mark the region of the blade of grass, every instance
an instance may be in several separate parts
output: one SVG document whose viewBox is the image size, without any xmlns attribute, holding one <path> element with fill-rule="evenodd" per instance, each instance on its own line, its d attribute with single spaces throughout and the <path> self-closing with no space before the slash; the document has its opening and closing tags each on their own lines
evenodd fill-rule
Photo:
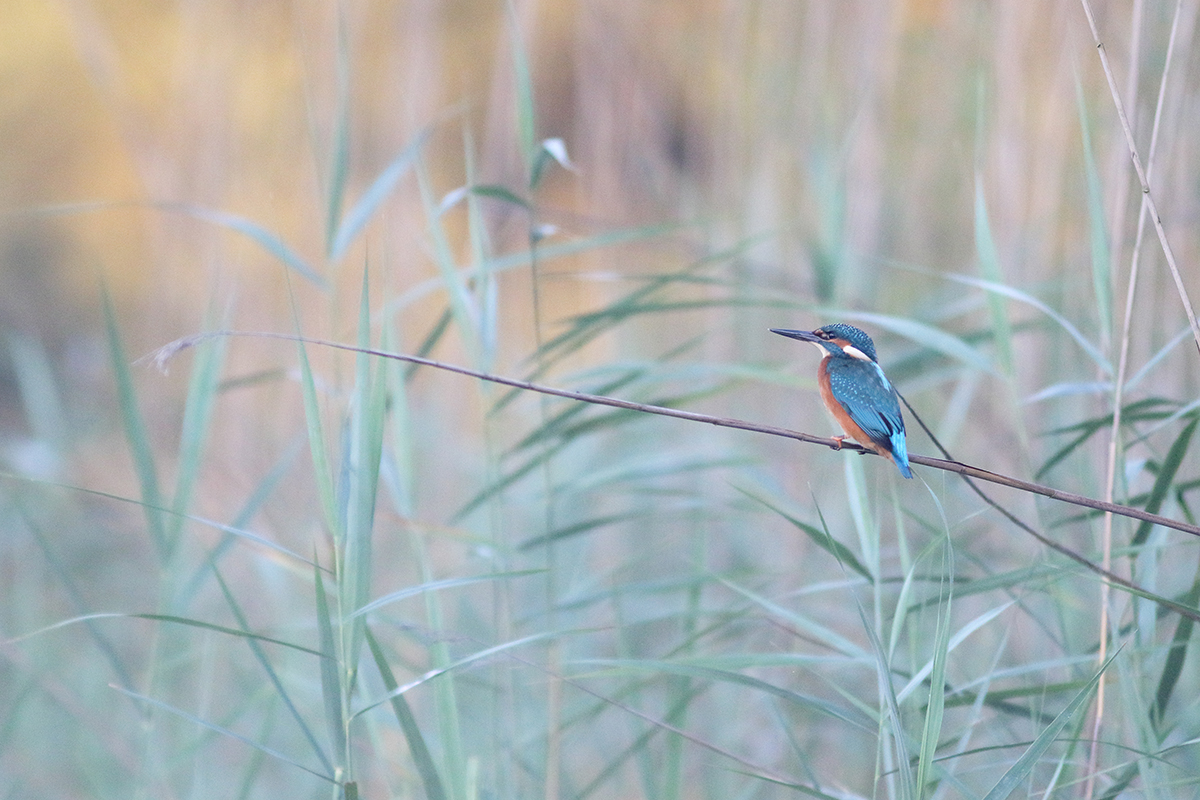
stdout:
<svg viewBox="0 0 1200 800">
<path fill-rule="evenodd" d="M 873 582 L 874 578 L 860 562 L 850 549 L 830 536 L 826 531 L 801 521 L 764 498 L 743 488 L 734 486 L 735 489 L 747 497 L 764 506 L 783 518 L 808 536 L 811 541 L 868 582 Z"/>
<path fill-rule="evenodd" d="M 527 211 L 533 210 L 530 202 L 519 196 L 509 189 L 503 186 L 490 184 L 472 184 L 468 191 L 476 196 L 494 199 L 516 206 Z"/>
<path fill-rule="evenodd" d="M 887 712 L 879 717 L 880 733 L 890 732 L 895 752 L 895 761 L 900 778 L 899 797 L 903 800 L 914 800 L 921 796 L 920 787 L 916 786 L 911 766 L 912 761 L 895 691 L 892 682 L 892 668 L 874 627 L 870 624 L 864 608 L 856 593 L 854 597 L 861 624 L 867 636 L 874 659 L 879 698 Z"/>
<path fill-rule="evenodd" d="M 321 508 L 327 529 L 337 542 L 344 534 L 341 520 L 337 510 L 336 496 L 328 452 L 325 440 L 316 385 L 300 330 L 298 318 L 294 318 L 297 332 L 297 351 L 308 441 L 313 465 L 313 473 Z"/>
<path fill-rule="evenodd" d="M 1124 385 L 1125 392 L 1133 391 L 1144 379 L 1153 374 L 1155 368 L 1180 344 L 1190 337 L 1190 329 L 1184 328 L 1165 344 L 1152 356 L 1128 379 Z"/>
<path fill-rule="evenodd" d="M 1017 601 L 1011 601 L 988 610 L 979 615 L 963 626 L 947 639 L 946 646 L 947 654 L 954 651 L 965 639 L 1014 605 Z M 897 699 L 902 702 L 914 691 L 930 677 L 935 666 L 934 662 L 930 661 L 914 674 L 907 685 L 897 695 Z M 939 594 L 939 602 L 943 595 Z"/>
<path fill-rule="evenodd" d="M 842 309 L 827 309 L 828 316 L 853 322 L 866 322 L 907 338 L 921 346 L 983 373 L 996 375 L 996 365 L 977 348 L 963 339 L 935 326 L 896 316 Z"/>
<path fill-rule="evenodd" d="M 636 735 L 633 741 L 619 752 L 610 756 L 605 764 L 594 777 L 575 794 L 576 800 L 584 800 L 599 791 L 607 781 L 611 780 L 629 760 L 647 753 L 652 739 L 663 732 L 663 728 L 650 725 Z M 674 716 L 682 706 L 689 704 L 703 692 L 703 687 L 693 687 L 687 696 L 677 698 L 675 704 L 668 709 L 668 716 Z M 596 710 L 604 708 L 604 704 L 597 704 Z M 563 728 L 572 727 L 568 722 Z"/>
<path fill-rule="evenodd" d="M 1094 344 L 1073 324 L 1062 314 L 1043 301 L 1029 293 L 994 280 L 951 273 L 940 274 L 943 279 L 956 283 L 978 288 L 997 298 L 1006 298 L 1030 307 L 1047 317 L 1066 333 L 1105 375 L 1111 376 L 1113 367 L 1100 348 Z M 931 336 L 923 334 L 917 341 L 924 343 Z M 875 321 L 876 315 L 864 315 L 858 317 Z M 881 321 L 876 324 L 891 327 L 886 323 Z M 896 332 L 904 333 L 903 329 Z"/>
<path fill-rule="evenodd" d="M 259 545 L 267 549 L 285 556 L 307 566 L 314 566 L 312 561 L 260 535 L 193 514 L 187 514 L 187 520 L 234 536 Z M 0 478 L 29 484 L 50 486 L 123 503 L 131 503 L 146 508 L 146 503 L 111 493 L 57 482 L 34 479 L 26 476 L 0 472 Z M 149 509 L 166 517 L 174 513 L 171 509 L 159 506 Z"/>
<path fill-rule="evenodd" d="M 176 484 L 172 507 L 174 514 L 169 518 L 168 539 L 177 540 L 181 534 L 185 516 L 191 504 L 191 499 L 202 463 L 205 445 L 207 441 L 215 397 L 223 366 L 224 346 L 211 347 L 205 346 L 196 349 L 185 405 L 181 429 Z"/>
<path fill-rule="evenodd" d="M 504 642 L 475 652 L 456 660 L 448 661 L 447 666 L 431 669 L 414 679 L 390 691 L 383 697 L 373 701 L 355 711 L 351 718 L 353 720 L 385 704 L 394 696 L 401 696 L 416 688 L 433 681 L 435 686 L 446 681 L 438 680 L 444 676 L 449 677 L 452 673 L 488 660 L 512 650 L 539 643 L 555 638 L 575 634 L 595 633 L 595 630 L 570 630 L 566 631 L 544 631 L 514 640 Z M 460 779 L 465 773 L 465 769 L 460 774 Z M 442 742 L 445 747 L 444 736 Z"/>
<path fill-rule="evenodd" d="M 1119 653 L 1119 648 L 1101 666 L 1083 688 L 1079 690 L 1069 703 L 1056 717 L 1053 722 L 1040 733 L 1015 763 L 1004 773 L 1000 779 L 982 800 L 1004 800 L 1024 782 L 1033 768 L 1040 760 L 1061 732 L 1080 712 L 1085 710 L 1089 699 L 1104 673 Z"/>
<path fill-rule="evenodd" d="M 934 770 L 936 752 L 942 729 L 945 704 L 946 664 L 951 645 L 950 638 L 951 612 L 954 584 L 954 556 L 949 537 L 943 539 L 943 573 L 946 579 L 939 586 L 939 601 L 937 607 L 937 622 L 934 640 L 931 644 L 934 653 L 929 677 L 930 681 L 929 696 L 918 754 L 918 765 L 916 783 L 918 797 L 923 797 Z"/>
<path fill-rule="evenodd" d="M 177 624 L 278 645 L 311 655 L 323 656 L 323 653 L 290 642 L 198 620 L 166 614 L 113 612 L 95 612 L 66 619 L 7 641 L 15 643 L 75 624 L 104 619 L 142 619 Z"/>
<path fill-rule="evenodd" d="M 256 487 L 246 502 L 234 518 L 231 527 L 239 530 L 247 525 L 259 511 L 292 466 L 303 445 L 303 441 L 297 437 L 268 473 Z M 209 551 L 208 558 L 204 563 L 197 566 L 190 579 L 183 583 L 183 589 L 176 595 L 185 605 L 195 598 L 206 578 L 236 541 L 238 537 L 234 532 L 225 531 L 216 545 Z"/>
<path fill-rule="evenodd" d="M 317 622 L 321 655 L 320 666 L 321 685 L 324 704 L 326 726 L 335 762 L 334 775 L 340 775 L 348 762 L 346 720 L 341 674 L 343 670 L 338 657 L 339 649 L 336 643 L 333 618 L 329 606 L 320 569 L 314 569 L 313 576 L 315 593 Z"/>
<path fill-rule="evenodd" d="M 347 26 L 345 18 L 345 10 L 339 7 L 336 12 L 336 24 L 337 44 L 335 60 L 336 94 L 328 183 L 327 189 L 325 229 L 327 257 L 332 258 L 342 212 L 349 171 L 350 129 L 350 60 Z"/>
<path fill-rule="evenodd" d="M 311 283 L 322 289 L 330 288 L 328 282 L 306 261 L 287 245 L 284 240 L 261 225 L 248 219 L 231 213 L 189 204 L 166 203 L 153 206 L 161 210 L 178 213 L 228 229 L 247 237 L 264 249 L 267 253 Z"/>
<path fill-rule="evenodd" d="M 1155 700 L 1151 709 L 1151 720 L 1159 731 L 1165 731 L 1164 721 L 1170 698 L 1181 677 L 1194 627 L 1194 620 L 1182 616 L 1177 624 L 1155 693 Z M 1180 601 L 1191 606 L 1200 606 L 1200 575 L 1196 575 L 1190 592 Z"/>
<path fill-rule="evenodd" d="M 1200 421 L 1200 417 L 1194 417 L 1175 440 L 1159 468 L 1154 485 L 1144 506 L 1146 511 L 1157 514 L 1161 509 L 1169 493 L 1185 457 L 1193 435 Z M 1142 521 L 1131 540 L 1131 546 L 1138 547 L 1146 542 L 1153 527 L 1151 523 Z"/>
<path fill-rule="evenodd" d="M 516 89 L 516 113 L 519 142 L 522 160 L 530 189 L 537 188 L 540 170 L 535 170 L 536 148 L 535 120 L 536 116 L 534 100 L 533 84 L 525 44 L 521 35 L 520 20 L 513 2 L 508 0 L 506 6 L 508 21 L 508 29 L 512 54 L 513 75 Z"/>
<path fill-rule="evenodd" d="M 365 633 L 366 641 L 386 689 L 389 693 L 391 705 L 407 741 L 412 758 L 423 783 L 428 800 L 446 800 L 447 795 L 440 775 L 424 737 L 409 705 L 403 694 L 397 694 L 398 684 L 391 670 L 384 653 L 368 627 Z"/>
<path fill-rule="evenodd" d="M 332 261 L 338 261 L 344 256 L 351 243 L 379 208 L 398 182 L 411 167 L 431 135 L 431 129 L 426 127 L 382 171 L 337 226 L 330 248 L 329 256 Z"/>
<path fill-rule="evenodd" d="M 539 569 L 522 570 L 461 578 L 448 579 L 407 587 L 379 598 L 363 606 L 352 614 L 351 618 L 368 614 L 380 608 L 426 592 L 437 591 L 499 580 L 505 580 L 533 575 L 542 574 L 545 570 Z"/>
<path fill-rule="evenodd" d="M 592 532 L 616 524 L 644 517 L 644 512 L 640 510 L 621 513 L 592 518 L 575 523 L 562 526 L 543 534 L 529 538 L 518 543 L 515 548 L 517 552 L 526 552 L 542 546 L 551 541 L 560 541 Z"/>
<path fill-rule="evenodd" d="M 1034 475 L 1035 480 L 1040 480 L 1056 466 L 1068 457 L 1097 433 L 1110 428 L 1114 415 L 1110 413 L 1097 417 L 1091 418 L 1069 426 L 1048 431 L 1044 435 L 1054 435 L 1073 432 L 1078 434 L 1050 456 Z M 1175 406 L 1174 402 L 1161 398 L 1146 398 L 1125 406 L 1121 411 L 1122 424 L 1127 426 L 1139 422 L 1169 419 Z"/>
<path fill-rule="evenodd" d="M 869 653 L 846 637 L 829 627 L 789 609 L 783 607 L 752 591 L 718 576 L 717 579 L 723 584 L 773 615 L 802 631 L 836 652 L 850 659 L 865 661 L 871 657 Z"/>
<path fill-rule="evenodd" d="M 876 731 L 876 721 L 853 709 L 840 706 L 819 698 L 785 689 L 763 680 L 745 674 L 693 664 L 647 659 L 585 659 L 575 663 L 609 667 L 619 672 L 623 670 L 644 671 L 694 677 L 747 687 L 787 701 L 800 707 L 826 715 L 867 733 Z"/>
<path fill-rule="evenodd" d="M 390 429 L 389 445 L 386 456 L 389 469 L 384 471 L 386 487 L 390 490 L 391 500 L 397 512 L 406 520 L 416 517 L 416 488 L 418 473 L 413 423 L 410 409 L 407 377 L 410 373 L 405 364 L 388 359 L 382 359 L 378 367 L 385 385 L 389 407 Z M 381 347 L 391 349 L 398 340 L 393 318 L 384 318 Z M 442 320 L 448 320 L 449 316 L 443 313 Z"/>
<path fill-rule="evenodd" d="M 155 459 L 143 417 L 138 407 L 136 391 L 116 321 L 116 312 L 107 288 L 102 288 L 102 297 L 110 358 L 116 378 L 119 405 L 126 436 L 140 485 L 140 492 L 148 528 L 161 560 L 166 560 L 172 548 L 167 535 L 167 526 L 160 510 L 167 506 L 159 488 Z"/>
<path fill-rule="evenodd" d="M 355 382 L 352 396 L 345 494 L 346 498 L 345 539 L 339 573 L 339 622 L 342 638 L 343 675 L 348 681 L 344 689 L 348 692 L 353 683 L 364 635 L 364 619 L 352 613 L 367 604 L 370 594 L 375 506 L 379 479 L 386 400 L 386 381 L 382 369 L 372 370 L 373 358 L 366 352 L 371 346 L 371 333 L 368 271 L 364 268 L 359 311 L 358 352 L 355 358 Z"/>
<path fill-rule="evenodd" d="M 453 669 L 455 665 L 447 643 L 439 592 L 427 592 L 423 594 L 427 623 L 435 638 L 429 649 L 433 668 L 426 676 L 445 675 L 445 679 L 436 681 L 433 688 L 441 752 L 441 774 L 446 776 L 450 800 L 469 800 L 465 779 L 466 761 L 458 702 L 458 693 Z M 411 537 L 414 553 L 423 583 L 435 582 L 422 533 L 415 531 Z M 414 684 L 410 684 L 393 691 L 388 695 L 404 692 Z"/>
<path fill-rule="evenodd" d="M 217 734 L 236 740 L 281 762 L 293 766 L 330 783 L 337 783 L 333 776 L 313 769 L 280 752 L 228 729 L 202 719 L 179 708 L 148 696 L 131 691 L 115 685 L 110 685 L 111 688 L 137 701 L 159 708 Z"/>
<path fill-rule="evenodd" d="M 228 606 L 233 615 L 253 654 L 266 673 L 277 695 L 286 707 L 327 774 L 334 774 L 334 768 L 310 727 L 292 700 L 277 673 L 260 644 L 260 640 L 275 641 L 252 634 L 243 610 L 214 563 L 213 572 Z M 324 658 L 321 653 L 303 648 L 301 649 Z"/>
<path fill-rule="evenodd" d="M 60 456 L 68 445 L 69 426 L 50 356 L 39 340 L 27 335 L 12 332 L 6 338 L 11 360 L 22 402 L 22 408 L 30 430 L 33 436 L 52 447 L 55 456 Z"/>
<path fill-rule="evenodd" d="M 992 233 L 984 191 L 982 174 L 977 174 L 975 185 L 975 232 L 976 254 L 981 272 L 986 280 L 1001 287 L 1005 284 L 998 251 Z M 1014 362 L 1012 348 L 1012 332 L 1004 304 L 997 293 L 989 292 L 988 297 L 993 343 L 996 349 L 996 360 L 1001 372 L 1011 381 L 1014 376 Z"/>
<path fill-rule="evenodd" d="M 83 622 L 96 647 L 103 655 L 121 685 L 131 689 L 134 685 L 134 677 L 119 650 L 97 625 L 93 624 L 94 619 L 106 617 L 110 615 L 93 616 L 86 611 L 89 605 L 85 590 L 86 583 L 81 583 L 53 546 L 52 537 L 47 536 L 42 526 L 34 517 L 33 509 L 29 507 L 31 498 L 23 495 L 14 495 L 10 502 L 16 509 L 51 569 L 64 588 L 78 613 L 69 623 L 77 621 Z M 8 640 L 12 642 L 35 636 L 42 631 Z M 7 504 L 1 513 L 7 516 Z"/>
<path fill-rule="evenodd" d="M 441 214 L 434 203 L 429 179 L 422 160 L 418 159 L 416 167 L 418 183 L 433 246 L 433 257 L 439 272 L 438 285 L 446 291 L 450 299 L 450 307 L 454 321 L 471 363 L 475 363 L 478 357 L 477 331 L 479 314 L 467 285 L 474 267 L 460 271 L 455 261 Z"/>
</svg>

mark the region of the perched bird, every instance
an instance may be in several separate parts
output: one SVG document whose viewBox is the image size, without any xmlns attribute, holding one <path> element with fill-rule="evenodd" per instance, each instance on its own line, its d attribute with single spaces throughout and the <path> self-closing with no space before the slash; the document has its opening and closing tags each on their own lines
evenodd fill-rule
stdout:
<svg viewBox="0 0 1200 800">
<path fill-rule="evenodd" d="M 835 323 L 817 329 L 811 332 L 785 329 L 771 329 L 773 333 L 814 344 L 823 352 L 818 372 L 820 392 L 823 402 L 845 432 L 864 447 L 890 459 L 905 478 L 913 478 L 907 455 L 904 423 L 896 391 L 879 366 L 873 341 L 863 330 L 847 324 Z M 846 437 L 835 437 L 839 445 Z"/>
</svg>

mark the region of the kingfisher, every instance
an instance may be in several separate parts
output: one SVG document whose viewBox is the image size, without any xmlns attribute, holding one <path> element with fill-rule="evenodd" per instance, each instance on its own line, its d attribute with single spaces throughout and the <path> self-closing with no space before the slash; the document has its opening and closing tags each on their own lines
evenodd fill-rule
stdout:
<svg viewBox="0 0 1200 800">
<path fill-rule="evenodd" d="M 820 393 L 824 404 L 847 435 L 834 437 L 839 449 L 847 436 L 853 438 L 865 448 L 891 460 L 906 479 L 913 477 L 908 461 L 904 424 L 897 393 L 879 365 L 873 340 L 862 329 L 843 323 L 835 323 L 810 331 L 783 329 L 770 329 L 773 333 L 814 344 L 822 353 L 818 374 Z"/>
</svg>

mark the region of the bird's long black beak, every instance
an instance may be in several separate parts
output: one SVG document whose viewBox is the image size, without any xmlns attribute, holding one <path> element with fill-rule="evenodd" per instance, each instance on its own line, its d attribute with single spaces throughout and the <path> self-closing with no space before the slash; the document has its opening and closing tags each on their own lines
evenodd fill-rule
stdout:
<svg viewBox="0 0 1200 800">
<path fill-rule="evenodd" d="M 790 338 L 813 343 L 819 343 L 822 341 L 812 332 L 808 331 L 785 329 L 770 329 L 771 332 Z"/>
</svg>

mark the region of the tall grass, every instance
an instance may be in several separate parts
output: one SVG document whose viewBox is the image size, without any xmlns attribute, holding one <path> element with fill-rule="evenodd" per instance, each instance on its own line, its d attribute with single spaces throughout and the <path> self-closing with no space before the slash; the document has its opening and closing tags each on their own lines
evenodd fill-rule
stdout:
<svg viewBox="0 0 1200 800">
<path fill-rule="evenodd" d="M 169 359 L 162 375 L 137 358 L 156 344 L 121 298 L 103 298 L 108 434 L 61 385 L 64 366 L 25 337 L 9 342 L 30 451 L 9 447 L 0 556 L 0 797 L 668 798 L 1118 796 L 1193 797 L 1200 773 L 1194 624 L 1155 600 L 1200 604 L 1196 538 L 1116 519 L 1106 551 L 1102 517 L 996 488 L 995 500 L 1041 533 L 1138 584 L 1136 596 L 1038 544 L 948 474 L 924 468 L 909 482 L 881 459 L 523 391 L 366 354 L 367 349 L 412 353 L 571 390 L 829 433 L 815 387 L 816 355 L 769 336 L 767 326 L 849 321 L 871 331 L 887 373 L 958 460 L 1089 494 L 1104 495 L 1110 432 L 1115 433 L 1114 499 L 1194 523 L 1196 376 L 1179 299 L 1143 243 L 1139 295 L 1122 309 L 1129 273 L 1105 215 L 1117 189 L 1101 154 L 1124 145 L 1083 23 L 1063 10 L 1009 3 L 907 7 L 893 18 L 833 3 L 693 11 L 614 5 L 610 16 L 578 9 L 578 110 L 597 130 L 567 129 L 549 45 L 559 14 L 514 3 L 486 18 L 499 54 L 467 53 L 492 83 L 488 103 L 428 113 L 396 141 L 370 129 L 376 108 L 356 101 L 375 32 L 365 11 L 327 19 L 329 85 L 310 77 L 314 165 L 306 235 L 191 198 L 145 205 L 168 219 L 203 226 L 230 251 L 281 276 L 226 296 L 221 272 L 163 339 L 205 328 L 256 327 L 355 344 L 357 354 L 245 335 L 212 338 Z M 1176 109 L 1158 132 L 1173 175 L 1156 198 L 1181 261 L 1196 255 L 1179 224 L 1191 215 L 1188 80 L 1178 77 L 1161 102 Z M 1156 7 L 1143 12 L 1142 69 L 1161 72 L 1170 15 Z M 1060 63 L 1016 54 L 1052 35 Z M 962 39 L 973 42 L 971 64 L 943 65 Z M 910 418 L 909 452 L 936 452 Z M 604 92 L 636 87 L 611 109 Z M 1014 98 L 1040 123 L 1015 119 Z"/>
</svg>

